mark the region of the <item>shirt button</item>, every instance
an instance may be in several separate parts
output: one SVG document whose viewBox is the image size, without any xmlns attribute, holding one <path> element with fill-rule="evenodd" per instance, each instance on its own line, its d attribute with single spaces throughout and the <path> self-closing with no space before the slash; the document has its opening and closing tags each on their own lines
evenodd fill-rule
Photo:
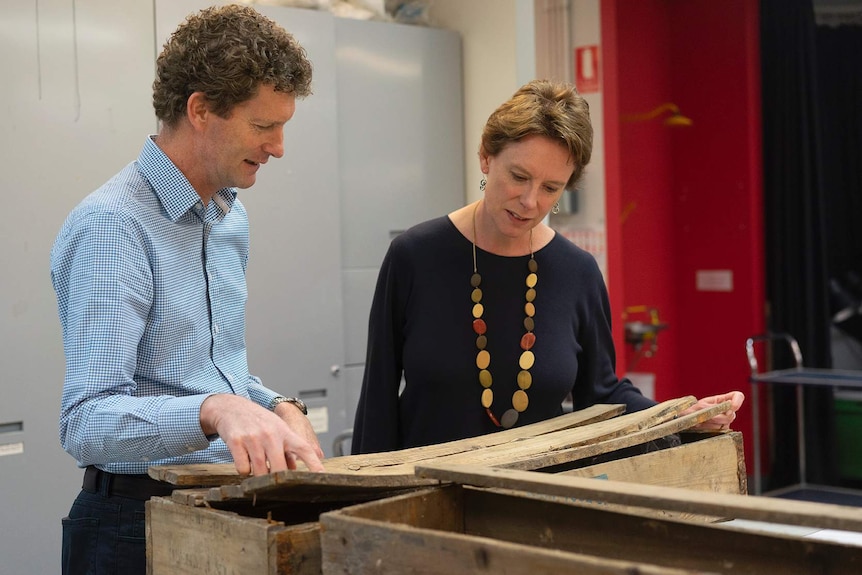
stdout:
<svg viewBox="0 0 862 575">
<path fill-rule="evenodd" d="M 213 332 L 214 334 L 218 334 L 220 330 L 219 326 L 216 323 L 213 327 Z"/>
<path fill-rule="evenodd" d="M 187 452 L 191 453 L 197 450 L 194 447 L 190 446 L 187 445 L 186 448 Z"/>
</svg>

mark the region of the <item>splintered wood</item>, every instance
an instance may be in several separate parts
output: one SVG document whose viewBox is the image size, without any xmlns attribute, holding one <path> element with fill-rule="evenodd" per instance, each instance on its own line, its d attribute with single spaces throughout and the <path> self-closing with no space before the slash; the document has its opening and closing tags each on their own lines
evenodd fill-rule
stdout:
<svg viewBox="0 0 862 575">
<path fill-rule="evenodd" d="M 644 411 L 620 415 L 624 409 L 621 405 L 597 405 L 542 422 L 483 436 L 423 447 L 373 454 L 344 456 L 324 460 L 324 473 L 315 473 L 302 470 L 279 472 L 263 476 L 244 478 L 236 475 L 232 464 L 151 467 L 149 472 L 152 477 L 180 486 L 214 485 L 210 477 L 218 477 L 218 482 L 208 495 L 210 501 L 254 497 L 285 501 L 326 500 L 332 501 L 373 499 L 400 491 L 435 484 L 433 480 L 417 477 L 414 472 L 416 465 L 443 464 L 469 464 L 526 470 L 541 469 L 582 460 L 645 443 L 686 430 L 730 408 L 729 401 L 680 417 L 681 412 L 695 403 L 693 396 L 664 402 Z"/>
</svg>

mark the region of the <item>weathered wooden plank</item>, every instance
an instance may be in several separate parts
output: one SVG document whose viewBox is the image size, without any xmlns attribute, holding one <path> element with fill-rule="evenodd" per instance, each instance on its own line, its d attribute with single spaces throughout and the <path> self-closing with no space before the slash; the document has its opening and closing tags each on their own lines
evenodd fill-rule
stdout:
<svg viewBox="0 0 862 575">
<path fill-rule="evenodd" d="M 548 443 L 545 450 L 541 450 L 541 443 L 537 442 L 528 449 L 521 449 L 517 452 L 501 453 L 486 453 L 481 462 L 484 466 L 504 467 L 513 469 L 528 470 L 547 468 L 585 459 L 646 443 L 687 430 L 730 408 L 730 402 L 726 402 L 686 415 L 667 420 L 652 427 L 640 428 L 636 431 L 620 435 L 612 435 L 606 439 L 586 439 L 571 447 L 567 447 Z M 616 419 L 631 418 L 637 421 L 638 412 L 622 416 Z M 463 457 L 458 463 L 475 463 L 480 460 L 471 461 Z M 454 463 L 458 460 L 454 458 L 444 463 Z"/>
<path fill-rule="evenodd" d="M 244 478 L 239 476 L 233 463 L 223 464 L 197 464 L 154 466 L 148 468 L 149 477 L 181 487 L 194 486 L 218 486 L 228 484 L 239 484 Z"/>
<path fill-rule="evenodd" d="M 456 453 L 467 452 L 521 440 L 525 438 L 596 423 L 618 416 L 624 411 L 624 405 L 606 405 L 600 404 L 537 423 L 496 433 L 434 445 L 381 453 L 335 457 L 323 461 L 325 473 L 342 473 L 352 475 L 412 475 L 412 467 L 406 467 L 409 463 L 423 461 Z M 247 478 L 238 475 L 233 464 L 192 464 L 179 466 L 153 466 L 147 471 L 151 477 L 179 486 L 219 486 L 240 483 Z M 402 466 L 397 469 L 390 469 L 394 465 Z M 305 467 L 300 463 L 300 472 Z M 682 400 L 693 402 L 692 398 Z"/>
<path fill-rule="evenodd" d="M 663 566 L 724 573 L 741 574 L 779 573 L 783 575 L 806 575 L 812 573 L 857 574 L 862 566 L 862 549 L 829 542 L 814 541 L 774 534 L 753 534 L 720 527 L 713 524 L 644 517 L 595 505 L 578 506 L 531 500 L 522 496 L 500 496 L 487 490 L 467 488 L 463 498 L 465 502 L 465 534 L 605 557 L 640 561 Z"/>
<path fill-rule="evenodd" d="M 569 462 L 649 442 L 692 427 L 730 408 L 730 401 L 681 417 L 677 416 L 689 403 L 689 397 L 678 400 L 669 400 L 651 408 L 587 426 L 524 439 L 516 443 L 490 447 L 470 454 L 455 454 L 439 459 L 447 465 L 470 464 L 489 466 L 499 466 L 521 469 L 537 469 Z"/>
<path fill-rule="evenodd" d="M 233 512 L 189 506 L 166 498 L 154 498 L 147 502 L 146 521 L 148 565 L 150 575 L 198 575 L 204 573 L 219 573 L 225 575 L 270 574 L 316 574 L 320 572 L 319 525 L 315 522 L 286 527 L 284 523 L 239 515 Z"/>
<path fill-rule="evenodd" d="M 453 466 L 440 465 L 433 467 L 418 466 L 415 473 L 422 477 L 483 487 L 489 487 L 590 500 L 654 509 L 661 509 L 698 514 L 849 531 L 862 531 L 862 508 L 836 505 L 741 495 L 716 493 L 705 498 L 701 492 L 678 488 L 649 485 L 636 485 L 629 483 L 498 468 L 491 468 L 467 465 Z"/>
<path fill-rule="evenodd" d="M 563 471 L 558 474 L 650 485 L 659 485 L 684 488 L 703 492 L 747 494 L 747 482 L 741 433 L 737 432 L 695 434 L 700 438 L 675 447 Z M 660 518 L 672 518 L 711 523 L 724 519 L 719 517 L 669 511 L 664 509 L 648 509 L 611 504 L 602 501 L 596 503 L 604 508 Z M 543 496 L 555 500 L 569 500 L 570 498 Z"/>
<path fill-rule="evenodd" d="M 658 485 L 721 493 L 747 494 L 747 483 L 741 432 L 727 432 L 718 434 L 706 434 L 701 438 L 675 447 L 564 471 L 557 473 L 564 476 L 589 477 L 651 485 Z"/>
<path fill-rule="evenodd" d="M 361 472 L 365 469 L 369 469 L 371 473 L 380 473 L 382 468 L 420 462 L 461 453 L 468 453 L 487 448 L 521 441 L 525 439 L 574 428 L 594 425 L 599 422 L 614 419 L 625 411 L 625 405 L 598 404 L 590 407 L 536 423 L 479 436 L 432 445 L 387 452 L 346 456 L 330 459 L 325 462 L 326 472 Z M 691 403 L 695 398 L 690 398 Z"/>
<path fill-rule="evenodd" d="M 490 445 L 480 449 L 434 457 L 428 456 L 420 462 L 425 464 L 469 462 L 486 465 L 514 465 L 530 468 L 542 466 L 557 453 L 563 452 L 567 455 L 554 458 L 555 463 L 572 461 L 588 454 L 594 455 L 655 439 L 656 435 L 649 432 L 658 423 L 665 422 L 672 430 L 685 429 L 730 407 L 728 403 L 681 418 L 675 416 L 693 402 L 693 398 L 683 398 L 662 403 L 649 409 L 580 427 L 570 428 L 544 433 L 536 437 L 520 435 L 520 440 Z M 360 465 L 347 467 L 348 473 L 341 474 L 331 472 L 331 466 L 322 474 L 300 471 L 284 471 L 246 479 L 238 488 L 222 487 L 221 497 L 262 497 L 286 501 L 304 500 L 310 498 L 357 499 L 350 491 L 365 492 L 368 499 L 380 497 L 373 492 L 421 487 L 429 484 L 414 474 L 417 453 L 410 449 L 412 462 L 373 468 L 366 461 Z M 389 452 L 386 457 L 393 457 L 400 452 Z M 658 435 L 662 437 L 674 431 L 667 431 Z M 599 441 L 604 438 L 613 438 L 608 441 Z M 375 469 L 378 475 L 370 475 Z M 573 445 L 581 450 L 575 452 Z"/>
<path fill-rule="evenodd" d="M 550 421 L 447 444 L 385 453 L 335 458 L 324 461 L 324 473 L 314 473 L 302 470 L 285 471 L 244 479 L 238 486 L 236 481 L 224 481 L 210 493 L 210 501 L 255 497 L 286 501 L 318 500 L 354 501 L 378 498 L 403 490 L 426 486 L 433 483 L 414 474 L 415 464 L 458 463 L 464 462 L 532 469 L 575 460 L 643 443 L 690 427 L 729 407 L 725 404 L 684 417 L 676 417 L 679 412 L 695 402 L 692 396 L 665 402 L 646 410 L 605 420 L 608 413 L 616 413 L 621 406 L 597 406 Z M 151 468 L 150 475 L 175 484 L 205 481 L 194 473 L 213 473 L 213 466 L 184 466 L 172 468 Z M 222 467 L 218 476 L 222 480 L 227 479 Z M 595 421 L 588 425 L 580 425 L 586 421 Z"/>
<path fill-rule="evenodd" d="M 460 534 L 420 529 L 401 524 L 386 524 L 350 516 L 334 517 L 324 513 L 321 517 L 322 574 L 326 575 L 357 574 L 401 575 L 408 572 L 415 575 L 462 574 L 483 574 L 492 573 L 502 575 L 529 573 L 533 575 L 558 575 L 562 573 L 575 573 L 587 575 L 629 575 L 636 573 L 645 575 L 694 573 L 688 570 L 672 569 L 646 564 L 539 548 L 529 545 L 515 544 L 490 538 L 467 538 Z"/>
<path fill-rule="evenodd" d="M 190 506 L 202 506 L 206 505 L 206 497 L 208 489 L 204 488 L 196 488 L 194 489 L 177 489 L 173 491 L 170 497 L 174 502 Z"/>
<path fill-rule="evenodd" d="M 554 550 L 561 562 L 552 564 L 558 573 L 579 573 L 599 565 L 580 562 L 583 557 L 625 565 L 628 561 L 631 573 L 652 572 L 659 569 L 741 574 L 780 573 L 784 575 L 800 575 L 812 573 L 856 574 L 862 566 L 862 554 L 857 547 L 780 535 L 743 532 L 711 525 L 644 517 L 600 507 L 536 499 L 531 496 L 451 485 L 337 510 L 320 516 L 323 573 L 446 573 L 533 572 L 532 566 L 543 561 L 542 551 Z M 490 556 L 497 552 L 492 542 L 521 545 L 520 557 L 505 555 L 505 563 L 489 564 Z M 437 510 L 445 507 L 447 518 L 441 521 Z M 637 570 L 646 565 L 653 571 Z M 436 516 L 428 520 L 426 512 Z"/>
</svg>

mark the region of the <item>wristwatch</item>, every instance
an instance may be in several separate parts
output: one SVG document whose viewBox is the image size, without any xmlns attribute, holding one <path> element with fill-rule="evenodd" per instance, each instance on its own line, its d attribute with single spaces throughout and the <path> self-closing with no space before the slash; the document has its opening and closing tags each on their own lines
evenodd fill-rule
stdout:
<svg viewBox="0 0 862 575">
<path fill-rule="evenodd" d="M 285 402 L 291 403 L 297 407 L 303 414 L 307 416 L 308 412 L 306 404 L 299 398 L 293 397 L 275 396 L 271 401 L 269 405 L 269 409 L 273 411 L 278 404 Z"/>
</svg>

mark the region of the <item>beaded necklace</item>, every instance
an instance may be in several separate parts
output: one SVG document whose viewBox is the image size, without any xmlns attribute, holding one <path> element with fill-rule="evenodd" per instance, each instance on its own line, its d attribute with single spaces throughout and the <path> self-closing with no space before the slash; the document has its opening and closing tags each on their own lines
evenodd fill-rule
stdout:
<svg viewBox="0 0 862 575">
<path fill-rule="evenodd" d="M 512 408 L 506 410 L 498 421 L 491 409 L 494 397 L 492 389 L 493 379 L 488 368 L 490 364 L 490 354 L 487 350 L 487 325 L 483 319 L 484 307 L 482 303 L 481 276 L 478 272 L 476 253 L 476 213 L 480 202 L 476 203 L 472 215 L 473 236 L 472 240 L 473 272 L 470 282 L 472 288 L 471 299 L 473 303 L 472 314 L 473 318 L 472 325 L 474 331 L 477 335 L 476 344 L 478 351 L 476 362 L 479 372 L 479 381 L 482 387 L 481 403 L 493 423 L 498 427 L 511 428 L 516 424 L 520 413 L 527 409 L 529 401 L 526 391 L 532 384 L 530 369 L 534 365 L 535 357 L 531 350 L 535 343 L 534 324 L 536 290 L 538 265 L 534 258 L 532 247 L 532 227 L 530 231 L 530 258 L 528 262 L 528 273 L 526 277 L 525 315 L 524 324 L 525 332 L 520 341 L 522 352 L 519 359 L 520 372 L 517 377 L 518 388 L 512 396 Z"/>
</svg>

